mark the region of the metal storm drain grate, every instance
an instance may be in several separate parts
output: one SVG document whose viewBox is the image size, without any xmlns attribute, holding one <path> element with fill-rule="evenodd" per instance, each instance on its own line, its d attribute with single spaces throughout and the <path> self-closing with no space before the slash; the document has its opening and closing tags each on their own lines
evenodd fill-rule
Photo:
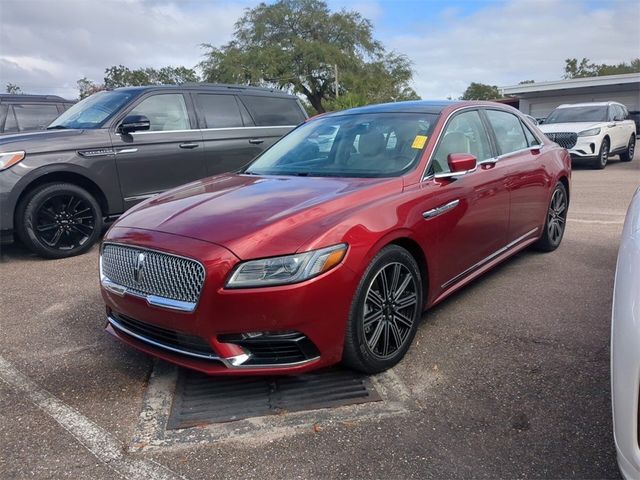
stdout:
<svg viewBox="0 0 640 480">
<path fill-rule="evenodd" d="M 260 416 L 282 414 L 288 412 L 335 407 L 382 400 L 368 377 L 352 371 L 340 369 L 333 369 L 298 376 L 280 377 L 241 377 L 237 378 L 213 377 L 191 371 L 181 370 L 177 382 L 176 391 L 166 429 L 178 429 L 213 423 L 220 423 Z"/>
</svg>

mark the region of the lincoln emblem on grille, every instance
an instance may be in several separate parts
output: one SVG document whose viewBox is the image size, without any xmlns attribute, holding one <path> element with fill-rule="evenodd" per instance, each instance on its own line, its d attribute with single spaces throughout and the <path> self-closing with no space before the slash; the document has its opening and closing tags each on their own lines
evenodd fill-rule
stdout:
<svg viewBox="0 0 640 480">
<path fill-rule="evenodd" d="M 134 269 L 134 278 L 135 282 L 139 284 L 141 281 L 143 276 L 143 272 L 145 261 L 145 257 L 146 257 L 144 253 L 139 253 L 137 258 L 136 261 Z"/>
</svg>

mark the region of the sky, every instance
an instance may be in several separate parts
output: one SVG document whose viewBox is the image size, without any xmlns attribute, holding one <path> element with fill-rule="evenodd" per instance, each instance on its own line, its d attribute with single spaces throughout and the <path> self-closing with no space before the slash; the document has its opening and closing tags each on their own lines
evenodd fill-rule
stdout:
<svg viewBox="0 0 640 480">
<path fill-rule="evenodd" d="M 413 87 L 422 98 L 436 99 L 460 96 L 471 81 L 501 86 L 513 85 L 523 80 L 545 81 L 562 78 L 566 58 L 589 58 L 592 62 L 614 64 L 640 56 L 640 0 L 327 0 L 331 10 L 355 10 L 373 22 L 375 36 L 386 48 L 408 56 L 414 67 Z M 122 64 L 129 67 L 195 66 L 202 60 L 202 43 L 221 46 L 232 38 L 235 23 L 245 9 L 259 4 L 254 0 L 0 0 L 0 89 L 8 83 L 18 84 L 25 93 L 57 94 L 71 99 L 78 96 L 76 81 L 84 76 L 100 83 L 106 67 Z"/>
</svg>

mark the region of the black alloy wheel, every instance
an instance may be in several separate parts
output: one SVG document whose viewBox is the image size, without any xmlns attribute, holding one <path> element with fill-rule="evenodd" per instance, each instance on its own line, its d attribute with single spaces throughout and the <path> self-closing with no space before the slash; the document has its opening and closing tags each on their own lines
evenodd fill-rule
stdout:
<svg viewBox="0 0 640 480">
<path fill-rule="evenodd" d="M 608 138 L 604 138 L 602 142 L 598 157 L 595 161 L 594 166 L 597 169 L 604 169 L 606 166 L 608 161 L 610 150 L 610 144 Z"/>
<path fill-rule="evenodd" d="M 547 213 L 543 232 L 541 237 L 535 245 L 540 251 L 553 251 L 559 246 L 563 237 L 566 225 L 566 221 L 568 210 L 568 198 L 565 186 L 559 181 L 554 189 Z"/>
<path fill-rule="evenodd" d="M 343 362 L 352 368 L 369 373 L 375 373 L 388 369 L 397 363 L 405 354 L 413 340 L 422 311 L 422 281 L 418 265 L 410 253 L 395 244 L 384 248 L 371 262 L 360 283 L 354 299 L 346 333 Z"/>
<path fill-rule="evenodd" d="M 620 160 L 623 162 L 627 162 L 632 161 L 635 153 L 636 138 L 635 135 L 631 135 L 626 151 L 620 154 Z"/>
<path fill-rule="evenodd" d="M 102 232 L 103 223 L 101 210 L 95 199 L 85 190 L 75 185 L 69 184 L 48 184 L 29 193 L 18 209 L 17 222 L 19 236 L 26 246 L 39 255 L 48 258 L 62 258 L 84 253 L 96 242 Z"/>
</svg>

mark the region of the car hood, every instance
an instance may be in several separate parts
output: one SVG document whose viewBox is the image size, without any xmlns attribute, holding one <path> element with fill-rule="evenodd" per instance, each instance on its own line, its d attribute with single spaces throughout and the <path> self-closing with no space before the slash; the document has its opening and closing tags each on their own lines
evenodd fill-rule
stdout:
<svg viewBox="0 0 640 480">
<path fill-rule="evenodd" d="M 546 124 L 538 125 L 539 129 L 544 133 L 569 132 L 573 132 L 577 133 L 593 128 L 601 127 L 607 123 L 605 122 L 572 122 L 570 123 L 558 123 Z"/>
<path fill-rule="evenodd" d="M 402 179 L 336 178 L 266 176 L 223 174 L 183 186 L 148 200 L 130 210 L 114 224 L 114 230 L 121 227 L 153 230 L 203 240 L 226 247 L 241 259 L 273 256 L 293 253 L 299 250 L 306 242 L 320 235 L 355 208 L 383 195 L 402 191 Z"/>
<path fill-rule="evenodd" d="M 34 153 L 49 152 L 54 150 L 63 149 L 69 146 L 69 140 L 74 137 L 84 136 L 91 137 L 95 135 L 87 135 L 91 132 L 98 132 L 98 130 L 92 131 L 73 129 L 66 129 L 62 130 L 47 130 L 31 132 L 27 132 L 18 134 L 0 135 L 0 152 L 5 151 L 18 151 L 23 150 L 29 153 Z M 76 143 L 85 143 L 74 140 L 72 145 L 76 146 Z"/>
</svg>

